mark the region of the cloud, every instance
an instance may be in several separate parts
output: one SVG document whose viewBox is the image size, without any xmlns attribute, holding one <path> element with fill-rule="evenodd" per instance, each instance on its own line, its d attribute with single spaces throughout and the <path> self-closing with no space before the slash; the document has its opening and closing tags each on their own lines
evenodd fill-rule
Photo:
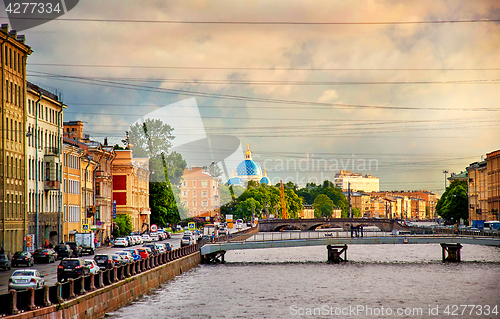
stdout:
<svg viewBox="0 0 500 319">
<path fill-rule="evenodd" d="M 319 97 L 317 101 L 321 103 L 324 103 L 333 102 L 338 99 L 338 93 L 334 90 L 326 90 L 328 91 L 324 91 L 322 95 Z"/>
</svg>

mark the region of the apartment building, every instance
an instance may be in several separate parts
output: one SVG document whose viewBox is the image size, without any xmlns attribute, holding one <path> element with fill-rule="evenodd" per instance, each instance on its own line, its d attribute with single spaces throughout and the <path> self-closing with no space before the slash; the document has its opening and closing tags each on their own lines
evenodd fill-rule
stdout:
<svg viewBox="0 0 500 319">
<path fill-rule="evenodd" d="M 149 163 L 149 158 L 133 158 L 133 150 L 116 150 L 116 156 L 113 162 L 112 171 L 112 175 L 113 199 L 116 203 L 116 214 L 128 214 L 132 219 L 133 227 L 134 231 L 147 231 L 150 225 L 150 219 L 151 211 L 149 205 L 149 180 L 150 176 Z"/>
<path fill-rule="evenodd" d="M 184 169 L 180 190 L 181 190 L 181 202 L 188 210 L 188 217 L 205 217 L 206 212 L 212 212 L 214 213 L 220 209 L 220 190 L 219 179 L 210 175 L 210 174 L 201 167 L 193 167 Z M 215 216 L 207 216 L 211 218 Z"/>
<path fill-rule="evenodd" d="M 1 119 L 0 132 L 0 229 L 0 239 L 2 247 L 8 253 L 23 250 L 25 243 L 24 239 L 27 234 L 28 223 L 26 211 L 27 198 L 26 171 L 27 164 L 26 149 L 26 125 L 27 119 L 26 86 L 26 64 L 27 58 L 32 52 L 31 48 L 25 44 L 25 35 L 17 35 L 16 30 L 9 30 L 8 24 L 2 24 L 0 29 L 1 51 L 1 96 L 0 115 Z"/>
<path fill-rule="evenodd" d="M 367 193 L 370 192 L 379 192 L 379 178 L 372 176 L 368 174 L 364 175 L 357 173 L 352 173 L 351 171 L 341 170 L 339 173 L 335 175 L 334 182 L 335 186 L 342 189 L 343 191 L 347 191 L 349 189 L 352 191 L 363 191 Z"/>
<path fill-rule="evenodd" d="M 35 236 L 34 247 L 41 247 L 45 244 L 51 243 L 55 245 L 63 239 L 62 232 L 62 188 L 61 179 L 63 110 L 67 107 L 60 100 L 58 96 L 32 83 L 27 82 L 27 132 L 26 136 L 27 156 L 28 220 L 28 233 Z"/>
</svg>

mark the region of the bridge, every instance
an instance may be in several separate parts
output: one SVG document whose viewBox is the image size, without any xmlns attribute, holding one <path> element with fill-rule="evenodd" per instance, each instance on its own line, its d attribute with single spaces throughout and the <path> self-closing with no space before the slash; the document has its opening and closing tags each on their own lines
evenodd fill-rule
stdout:
<svg viewBox="0 0 500 319">
<path fill-rule="evenodd" d="M 353 226 L 362 225 L 363 227 L 372 226 L 376 226 L 382 231 L 389 232 L 393 230 L 415 230 L 419 228 L 403 225 L 392 219 L 376 219 L 354 218 L 325 218 L 323 219 L 267 219 L 259 220 L 259 230 L 262 232 L 269 232 L 287 230 L 298 230 L 305 231 L 314 230 L 318 228 L 341 228 L 344 230 L 349 230 Z"/>
<path fill-rule="evenodd" d="M 313 238 L 297 238 L 281 239 L 277 237 L 269 240 L 255 240 L 256 236 L 245 241 L 239 242 L 227 242 L 223 243 L 207 244 L 201 247 L 201 254 L 203 259 L 207 261 L 217 261 L 220 256 L 224 262 L 224 256 L 225 252 L 231 250 L 252 249 L 275 248 L 294 247 L 317 246 L 324 246 L 337 248 L 343 244 L 347 250 L 347 245 L 358 244 L 436 244 L 459 247 L 463 244 L 483 245 L 500 247 L 500 238 L 471 236 L 435 235 L 386 235 L 378 231 L 378 236 L 351 237 L 345 236 L 338 237 L 328 236 Z M 445 251 L 448 248 L 443 247 L 443 260 L 445 260 Z M 458 253 L 458 257 L 455 261 L 460 261 L 460 253 Z"/>
</svg>

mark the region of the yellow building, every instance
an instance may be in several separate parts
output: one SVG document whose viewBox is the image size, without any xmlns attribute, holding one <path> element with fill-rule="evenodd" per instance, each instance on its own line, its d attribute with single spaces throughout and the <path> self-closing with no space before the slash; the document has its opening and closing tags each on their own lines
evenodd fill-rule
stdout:
<svg viewBox="0 0 500 319">
<path fill-rule="evenodd" d="M 488 202 L 488 213 L 487 220 L 499 220 L 500 218 L 500 158 L 500 150 L 498 150 L 493 152 L 486 154 L 487 168 L 487 174 Z"/>
<path fill-rule="evenodd" d="M 8 24 L 2 24 L 0 31 L 1 46 L 0 50 L 1 58 L 1 98 L 0 112 L 1 116 L 0 129 L 0 235 L 0 242 L 6 253 L 11 254 L 24 248 L 24 238 L 27 233 L 28 222 L 26 213 L 27 195 L 27 181 L 26 134 L 27 111 L 26 94 L 26 57 L 32 53 L 31 48 L 25 44 L 25 35 L 17 35 L 16 30 L 9 30 Z"/>
<path fill-rule="evenodd" d="M 132 219 L 133 231 L 147 231 L 150 225 L 149 188 L 149 180 L 150 174 L 148 158 L 133 158 L 132 150 L 116 150 L 116 156 L 113 163 L 112 173 L 113 183 L 113 201 L 116 201 L 116 210 L 117 214 L 128 214 Z"/>
<path fill-rule="evenodd" d="M 74 234 L 78 232 L 85 232 L 84 225 L 88 225 L 88 231 L 91 231 L 91 227 L 94 223 L 93 213 L 95 212 L 94 191 L 94 172 L 97 166 L 97 162 L 87 155 L 88 149 L 86 145 L 77 141 L 72 139 L 64 138 L 63 159 L 63 217 L 63 236 L 65 241 L 74 239 Z"/>
</svg>

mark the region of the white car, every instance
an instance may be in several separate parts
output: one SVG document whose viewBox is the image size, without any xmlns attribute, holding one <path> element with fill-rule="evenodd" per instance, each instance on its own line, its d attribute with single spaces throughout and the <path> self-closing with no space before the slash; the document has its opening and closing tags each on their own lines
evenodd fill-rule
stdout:
<svg viewBox="0 0 500 319">
<path fill-rule="evenodd" d="M 85 265 L 87 265 L 90 269 L 90 273 L 97 274 L 97 273 L 100 269 L 100 268 L 95 261 L 96 260 L 90 259 L 85 259 Z"/>
<path fill-rule="evenodd" d="M 127 251 L 116 251 L 115 254 L 119 255 L 126 263 L 130 263 L 134 262 L 134 259 L 131 253 Z"/>
<path fill-rule="evenodd" d="M 143 242 L 144 242 L 142 237 L 137 235 L 132 237 L 135 239 L 137 245 L 138 244 L 143 244 Z"/>
<path fill-rule="evenodd" d="M 45 282 L 42 275 L 40 274 L 38 270 L 34 269 L 23 269 L 14 271 L 11 277 L 10 277 L 8 285 L 9 289 L 24 290 L 30 287 L 35 288 L 39 288 L 44 286 Z"/>
<path fill-rule="evenodd" d="M 151 241 L 159 241 L 159 235 L 155 233 L 150 235 L 151 239 Z"/>
<path fill-rule="evenodd" d="M 142 237 L 144 243 L 149 242 L 151 242 L 151 237 L 147 234 L 143 234 Z"/>
<path fill-rule="evenodd" d="M 114 242 L 114 246 L 118 246 L 127 247 L 129 246 L 129 243 L 127 239 L 125 238 L 117 238 Z"/>
</svg>

